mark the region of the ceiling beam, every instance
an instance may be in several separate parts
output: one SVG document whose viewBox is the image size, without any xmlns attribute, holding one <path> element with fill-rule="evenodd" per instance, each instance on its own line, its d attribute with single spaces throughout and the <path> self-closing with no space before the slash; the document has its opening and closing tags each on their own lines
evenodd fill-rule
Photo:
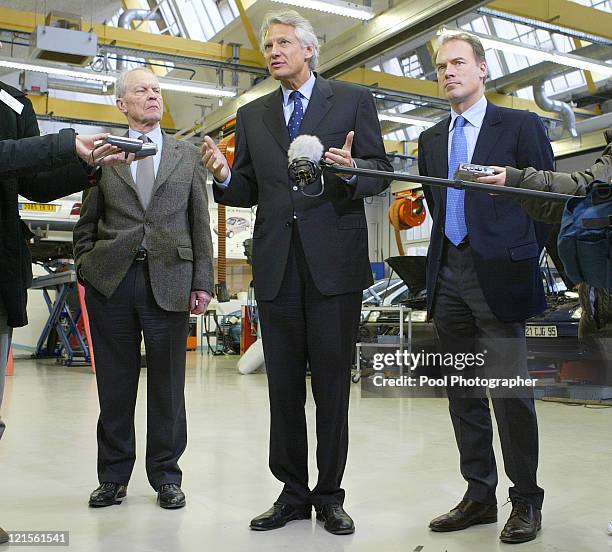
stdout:
<svg viewBox="0 0 612 552">
<path fill-rule="evenodd" d="M 229 45 L 224 45 L 212 42 L 204 42 L 166 35 L 157 34 L 99 24 L 94 24 L 90 29 L 98 35 L 98 44 L 145 51 L 154 54 L 180 55 L 195 59 L 210 60 L 224 62 L 233 58 L 233 48 Z M 5 8 L 0 8 L 0 29 L 31 34 L 37 25 L 44 25 L 45 19 L 43 14 Z M 260 52 L 256 50 L 240 47 L 238 63 L 249 66 L 262 67 L 262 57 Z M 90 28 L 83 27 L 83 31 Z"/>
<path fill-rule="evenodd" d="M 445 99 L 439 94 L 437 82 L 433 81 L 393 75 L 377 71 L 362 69 L 355 69 L 338 77 L 339 80 L 360 84 L 372 88 L 405 93 L 427 98 Z M 542 110 L 533 101 L 494 92 L 487 92 L 486 95 L 489 100 L 497 105 L 516 109 L 532 111 L 543 117 L 560 120 L 559 114 Z M 590 111 L 583 109 L 574 109 L 575 113 L 587 116 L 594 115 Z"/>
<path fill-rule="evenodd" d="M 124 115 L 113 105 L 84 102 L 55 98 L 44 95 L 39 96 L 32 95 L 28 96 L 32 103 L 36 115 L 40 117 L 81 124 L 97 124 L 101 126 L 120 127 L 127 127 L 127 121 Z M 161 127 L 167 130 L 175 131 L 173 119 L 169 113 L 165 112 L 161 121 Z"/>
<path fill-rule="evenodd" d="M 421 35 L 431 34 L 431 30 L 478 7 L 484 5 L 487 1 L 477 0 L 407 0 L 367 21 L 358 24 L 346 32 L 322 45 L 319 60 L 319 72 L 327 78 L 334 77 L 361 65 L 366 61 L 404 42 L 408 39 L 412 40 Z M 206 115 L 204 130 L 207 134 L 218 130 L 235 115 L 239 107 L 274 90 L 279 84 L 269 77 L 267 80 L 257 85 L 241 96 L 225 103 L 224 106 Z"/>
<path fill-rule="evenodd" d="M 432 30 L 451 20 L 455 19 L 485 4 L 483 0 L 407 0 L 365 22 L 355 26 L 322 46 L 319 64 L 319 71 L 325 78 L 331 78 L 362 65 L 367 61 L 409 40 L 413 41 L 420 36 L 429 35 Z"/>
<path fill-rule="evenodd" d="M 600 36 L 612 40 L 612 14 L 604 11 L 585 6 L 569 0 L 496 0 L 487 5 L 488 8 L 525 18 L 541 21 L 576 30 L 585 33 Z"/>
</svg>

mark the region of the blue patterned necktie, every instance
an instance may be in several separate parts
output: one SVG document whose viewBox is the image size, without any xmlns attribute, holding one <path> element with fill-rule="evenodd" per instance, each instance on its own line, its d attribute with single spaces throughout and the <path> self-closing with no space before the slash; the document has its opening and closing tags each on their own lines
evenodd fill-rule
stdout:
<svg viewBox="0 0 612 552">
<path fill-rule="evenodd" d="M 445 228 L 445 233 L 448 239 L 455 245 L 459 245 L 468 234 L 465 218 L 464 205 L 465 191 L 448 187 L 447 192 Z M 460 164 L 469 162 L 468 153 L 467 142 L 464 131 L 466 120 L 463 116 L 458 116 L 455 120 L 455 125 L 453 134 L 448 166 L 448 179 L 454 179 L 456 171 Z"/>
<path fill-rule="evenodd" d="M 301 101 L 302 95 L 299 91 L 292 91 L 289 96 L 289 100 L 292 100 L 294 105 L 293 110 L 287 125 L 290 141 L 293 141 L 297 136 L 299 132 L 302 121 L 304 117 L 304 113 L 303 106 Z"/>
</svg>

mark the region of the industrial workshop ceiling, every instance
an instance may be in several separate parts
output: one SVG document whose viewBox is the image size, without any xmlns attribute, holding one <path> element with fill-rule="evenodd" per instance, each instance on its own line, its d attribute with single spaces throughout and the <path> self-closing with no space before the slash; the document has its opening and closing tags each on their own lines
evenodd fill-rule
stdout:
<svg viewBox="0 0 612 552">
<path fill-rule="evenodd" d="M 371 88 L 376 97 L 382 129 L 389 148 L 408 154 L 419 133 L 448 114 L 446 103 L 438 95 L 431 55 L 439 28 L 467 30 L 482 36 L 491 75 L 486 87 L 489 98 L 502 105 L 535 111 L 546 120 L 557 156 L 602 146 L 601 129 L 612 126 L 612 11 L 611 0 L 496 0 L 492 3 L 475 0 L 362 0 L 356 8 L 360 19 L 297 7 L 313 24 L 321 43 L 320 72 L 325 76 L 359 83 Z M 113 79 L 118 69 L 146 62 L 161 76 L 169 113 L 162 125 L 196 142 L 203 131 L 216 134 L 240 106 L 278 86 L 268 78 L 257 46 L 258 30 L 265 12 L 290 6 L 273 0 L 24 0 L 17 2 L 0 1 L 0 39 L 6 44 L 0 55 L 0 77 L 8 81 L 26 77 L 37 114 L 61 120 L 82 120 L 117 126 L 123 122 L 113 106 Z M 97 35 L 97 46 L 92 55 L 64 56 L 47 51 L 44 35 L 33 31 L 40 25 L 65 27 Z M 80 64 L 76 68 L 93 76 L 86 80 L 56 74 L 45 76 L 42 89 L 39 85 L 40 67 L 32 74 L 31 64 L 45 65 L 48 72 L 66 66 L 65 60 Z M 339 0 L 319 4 L 342 9 L 355 6 Z M 12 60 L 23 65 L 7 67 Z"/>
</svg>

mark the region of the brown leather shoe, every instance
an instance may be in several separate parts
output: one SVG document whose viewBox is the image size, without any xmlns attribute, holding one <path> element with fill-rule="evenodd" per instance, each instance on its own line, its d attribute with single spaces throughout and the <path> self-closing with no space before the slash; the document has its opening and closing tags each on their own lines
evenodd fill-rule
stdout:
<svg viewBox="0 0 612 552">
<path fill-rule="evenodd" d="M 541 529 L 541 511 L 530 504 L 525 502 L 517 501 L 513 503 L 513 508 L 509 518 L 500 535 L 500 540 L 505 543 L 513 544 L 527 542 L 535 539 L 539 530 Z"/>
<path fill-rule="evenodd" d="M 429 527 L 432 531 L 441 532 L 446 532 L 462 530 L 474 525 L 479 524 L 495 523 L 497 520 L 497 505 L 486 504 L 467 499 L 463 499 L 458 505 L 449 512 L 434 519 L 430 522 Z"/>
</svg>

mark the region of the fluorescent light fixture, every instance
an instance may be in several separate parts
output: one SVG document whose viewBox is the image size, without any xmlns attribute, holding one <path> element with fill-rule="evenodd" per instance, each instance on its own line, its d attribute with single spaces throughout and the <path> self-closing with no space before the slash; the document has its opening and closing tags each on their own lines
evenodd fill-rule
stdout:
<svg viewBox="0 0 612 552">
<path fill-rule="evenodd" d="M 375 14 L 371 8 L 366 6 L 345 1 L 339 0 L 273 0 L 274 2 L 286 4 L 302 8 L 307 8 L 332 14 L 337 15 L 354 18 L 365 21 L 373 18 Z"/>
<path fill-rule="evenodd" d="M 165 78 L 160 78 L 159 80 L 162 90 L 172 91 L 198 95 L 217 97 L 229 97 L 227 98 L 235 97 L 237 93 L 234 89 L 224 88 L 220 88 L 212 84 L 200 84 L 182 80 Z"/>
<path fill-rule="evenodd" d="M 51 75 L 63 76 L 72 78 L 98 81 L 112 83 L 116 82 L 116 77 L 113 75 L 88 71 L 82 71 L 48 65 L 39 65 L 17 61 L 0 57 L 0 67 L 4 67 L 17 70 L 21 70 L 44 73 Z"/>
<path fill-rule="evenodd" d="M 50 75 L 60 76 L 75 79 L 103 82 L 110 84 L 114 84 L 117 79 L 116 75 L 112 74 L 80 70 L 74 70 L 69 68 L 50 65 L 39 65 L 21 61 L 16 61 L 12 59 L 0 58 L 0 67 L 5 67 L 11 69 L 44 73 Z M 167 78 L 161 78 L 159 79 L 162 90 L 172 91 L 204 96 L 221 97 L 235 97 L 237 93 L 235 89 L 225 88 L 220 88 L 213 84 L 200 83 L 189 81 Z"/>
<path fill-rule="evenodd" d="M 543 61 L 547 61 L 575 68 L 600 74 L 608 77 L 612 76 L 612 65 L 573 54 L 538 48 L 517 42 L 481 34 L 479 33 L 471 32 L 469 33 L 478 36 L 485 49 L 489 48 L 499 50 L 504 52 L 522 55 Z M 454 34 L 458 31 L 452 30 L 443 30 L 439 34 Z"/>
<path fill-rule="evenodd" d="M 380 121 L 386 121 L 393 122 L 409 126 L 413 125 L 428 128 L 434 126 L 436 122 L 426 119 L 394 113 L 379 113 L 378 117 Z"/>
</svg>

